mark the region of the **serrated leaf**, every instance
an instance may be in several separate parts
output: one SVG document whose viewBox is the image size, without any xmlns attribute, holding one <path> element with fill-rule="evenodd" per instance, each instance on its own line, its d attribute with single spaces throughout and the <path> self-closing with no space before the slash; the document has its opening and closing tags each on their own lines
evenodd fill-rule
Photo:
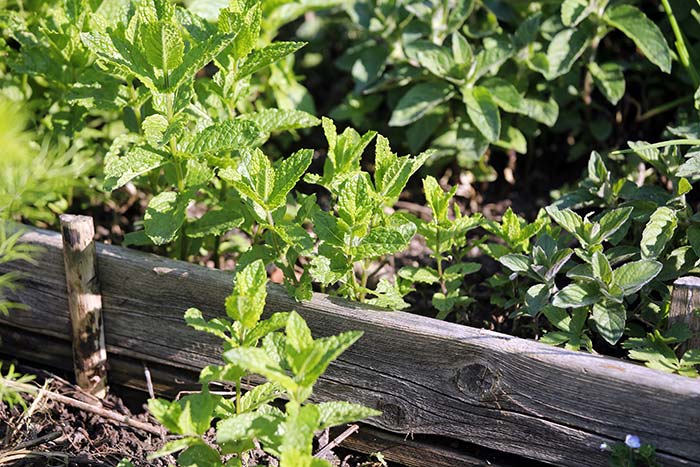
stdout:
<svg viewBox="0 0 700 467">
<path fill-rule="evenodd" d="M 501 125 L 500 114 L 496 103 L 488 89 L 481 86 L 475 86 L 477 87 L 464 89 L 462 93 L 467 112 L 473 124 L 489 142 L 494 142 L 498 141 L 501 130 Z"/>
<path fill-rule="evenodd" d="M 219 176 L 228 182 L 243 194 L 259 205 L 265 207 L 267 201 L 272 194 L 274 188 L 275 178 L 275 172 L 267 156 L 259 149 L 252 150 L 244 150 L 238 166 L 235 170 L 228 168 L 219 172 Z"/>
<path fill-rule="evenodd" d="M 277 41 L 261 49 L 255 50 L 248 56 L 240 67 L 235 79 L 240 80 L 278 61 L 286 56 L 295 52 L 307 43 L 301 42 L 291 42 Z"/>
<path fill-rule="evenodd" d="M 546 212 L 551 216 L 554 221 L 570 233 L 576 233 L 583 225 L 583 220 L 580 215 L 577 214 L 569 209 L 560 210 L 553 206 L 546 207 Z"/>
<path fill-rule="evenodd" d="M 251 121 L 235 119 L 219 122 L 204 129 L 187 145 L 186 152 L 193 157 L 198 158 L 227 157 L 232 153 L 237 153 L 243 150 L 258 147 L 265 139 L 265 134 L 255 122 Z"/>
<path fill-rule="evenodd" d="M 454 95 L 454 89 L 449 83 L 429 81 L 421 83 L 415 85 L 404 94 L 394 108 L 389 122 L 389 126 L 396 127 L 400 127 L 408 125 L 420 119 L 434 108 L 447 101 Z"/>
<path fill-rule="evenodd" d="M 675 211 L 668 207 L 662 206 L 657 209 L 651 216 L 643 231 L 640 246 L 643 258 L 653 259 L 658 257 L 663 251 L 668 243 L 672 238 L 678 223 L 678 220 Z"/>
<path fill-rule="evenodd" d="M 449 201 L 454 195 L 456 191 L 456 187 L 449 192 L 445 192 L 434 177 L 428 176 L 423 179 L 423 189 L 427 202 L 433 213 L 433 218 L 438 222 L 443 222 L 447 220 L 447 216 L 449 205 Z"/>
<path fill-rule="evenodd" d="M 188 225 L 187 232 L 187 236 L 191 238 L 201 238 L 209 236 L 219 236 L 239 226 L 243 223 L 244 219 L 240 214 L 223 209 L 208 211 L 204 216 Z"/>
<path fill-rule="evenodd" d="M 376 227 L 369 232 L 354 249 L 355 253 L 358 258 L 371 258 L 395 253 L 405 248 L 416 233 L 416 227 L 412 222 L 407 222 L 402 224 Z"/>
<path fill-rule="evenodd" d="M 609 343 L 614 346 L 617 343 L 624 333 L 626 321 L 626 312 L 623 304 L 615 304 L 607 302 L 601 302 L 593 305 L 591 317 L 599 334 Z"/>
<path fill-rule="evenodd" d="M 290 392 L 295 392 L 298 388 L 298 384 L 279 366 L 278 362 L 269 355 L 267 351 L 262 348 L 247 348 L 239 347 L 227 351 L 223 353 L 223 357 L 226 361 L 244 368 L 250 372 L 258 374 L 268 379 L 269 381 L 277 383 Z"/>
<path fill-rule="evenodd" d="M 645 285 L 658 275 L 662 268 L 662 264 L 657 261 L 646 259 L 628 263 L 621 266 L 613 271 L 613 282 L 617 285 L 622 288 L 625 296 L 630 295 L 638 291 Z"/>
<path fill-rule="evenodd" d="M 153 22 L 144 24 L 140 27 L 137 36 L 137 44 L 148 61 L 150 65 L 163 71 L 167 74 L 169 70 L 173 70 L 183 62 L 185 46 L 181 32 L 176 24 L 165 22 Z"/>
<path fill-rule="evenodd" d="M 162 245 L 173 241 L 176 237 L 177 233 L 184 223 L 186 219 L 186 209 L 190 199 L 188 194 L 169 191 L 161 193 L 152 198 L 148 205 L 144 218 L 144 229 L 147 236 L 157 245 Z"/>
<path fill-rule="evenodd" d="M 626 4 L 620 4 L 609 7 L 605 12 L 603 18 L 607 23 L 623 32 L 627 37 L 631 38 L 648 60 L 658 66 L 663 72 L 670 73 L 671 69 L 671 52 L 669 47 L 663 34 L 657 25 L 648 18 L 644 13 L 634 6 Z"/>
<path fill-rule="evenodd" d="M 318 429 L 324 429 L 353 422 L 362 420 L 367 418 L 381 415 L 381 412 L 364 406 L 359 404 L 338 401 L 336 402 L 327 402 L 318 404 L 317 407 L 319 411 L 319 425 Z"/>
<path fill-rule="evenodd" d="M 115 156 L 107 159 L 105 166 L 105 179 L 104 186 L 105 190 L 112 191 L 124 185 L 133 179 L 139 176 L 147 173 L 163 165 L 167 161 L 166 157 L 156 152 L 140 147 L 134 147 L 126 155 L 119 157 Z"/>
<path fill-rule="evenodd" d="M 267 208 L 271 210 L 281 206 L 286 202 L 287 196 L 306 171 L 311 163 L 313 156 L 313 150 L 309 149 L 303 149 L 296 152 L 289 157 L 283 160 L 275 170 L 274 179 L 274 186 L 271 194 L 266 201 Z"/>
<path fill-rule="evenodd" d="M 237 273 L 235 279 L 233 292 L 226 300 L 226 311 L 228 316 L 241 324 L 244 328 L 249 330 L 254 328 L 258 323 L 264 309 L 267 295 L 266 285 L 267 281 L 267 275 L 264 263 L 260 260 L 256 260 Z"/>
<path fill-rule="evenodd" d="M 255 112 L 242 115 L 238 118 L 252 121 L 257 124 L 261 130 L 267 133 L 274 133 L 312 127 L 320 124 L 320 120 L 314 116 L 306 112 L 299 110 L 273 109 L 265 109 Z"/>
</svg>

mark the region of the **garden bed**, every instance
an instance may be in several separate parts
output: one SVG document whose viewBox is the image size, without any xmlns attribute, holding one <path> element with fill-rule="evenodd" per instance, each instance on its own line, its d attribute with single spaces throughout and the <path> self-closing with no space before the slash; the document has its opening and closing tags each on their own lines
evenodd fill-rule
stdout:
<svg viewBox="0 0 700 467">
<path fill-rule="evenodd" d="M 607 454 L 598 450 L 601 443 L 615 443 L 631 433 L 656 446 L 662 465 L 700 465 L 700 445 L 696 429 L 700 422 L 700 381 L 662 373 L 632 363 L 590 354 L 573 352 L 493 332 L 461 326 L 401 312 L 385 312 L 317 293 L 310 302 L 296 303 L 280 286 L 269 286 L 268 312 L 295 309 L 306 319 L 315 335 L 324 336 L 347 330 L 364 330 L 366 335 L 331 367 L 320 381 L 314 396 L 315 400 L 345 399 L 380 409 L 384 415 L 367 423 L 401 435 L 434 435 L 558 465 L 607 466 Z M 187 307 L 197 307 L 211 317 L 220 311 L 231 286 L 231 274 L 111 245 L 97 245 L 98 265 L 103 301 L 104 324 L 113 382 L 143 388 L 143 363 L 153 368 L 154 383 L 160 392 L 193 382 L 194 371 L 217 361 L 218 342 L 185 326 L 182 316 Z M 5 264 L 0 272 L 15 270 L 27 273 L 15 298 L 31 309 L 0 318 L 3 326 L 3 352 L 49 364 L 57 362 L 56 342 L 65 342 L 68 350 L 71 336 L 60 234 L 32 228 L 22 238 L 45 249 L 36 265 L 21 263 Z M 55 344 L 37 348 L 21 337 L 27 333 Z"/>
</svg>

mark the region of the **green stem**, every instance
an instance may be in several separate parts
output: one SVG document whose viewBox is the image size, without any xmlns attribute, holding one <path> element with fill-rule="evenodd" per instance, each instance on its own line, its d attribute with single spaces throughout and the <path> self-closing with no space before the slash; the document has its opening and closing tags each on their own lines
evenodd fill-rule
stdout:
<svg viewBox="0 0 700 467">
<path fill-rule="evenodd" d="M 220 256 L 221 236 L 215 236 L 212 258 L 216 268 L 219 268 L 220 264 Z M 226 201 L 228 186 L 225 180 L 221 180 L 221 187 L 219 193 L 219 203 L 222 204 Z"/>
<path fill-rule="evenodd" d="M 700 145 L 700 139 L 692 139 L 689 138 L 685 139 L 678 139 L 672 140 L 651 144 L 645 145 L 634 149 L 620 150 L 613 151 L 609 154 L 613 155 L 617 155 L 633 153 L 637 151 L 649 149 L 660 148 L 677 145 L 690 146 Z"/>
<path fill-rule="evenodd" d="M 688 72 L 695 88 L 700 87 L 700 76 L 694 65 L 690 59 L 690 56 L 686 46 L 685 38 L 676 20 L 670 4 L 668 0 L 661 0 L 663 6 L 668 18 L 675 37 L 675 44 L 678 55 L 681 62 Z"/>
<path fill-rule="evenodd" d="M 241 384 L 241 378 L 237 378 L 236 383 L 236 400 L 235 404 L 236 408 L 236 413 L 237 415 L 241 413 L 241 399 L 242 395 Z"/>
<path fill-rule="evenodd" d="M 668 102 L 649 110 L 637 117 L 636 121 L 641 122 L 660 114 L 673 109 L 687 102 L 692 102 L 694 98 L 693 96 L 685 96 Z"/>
</svg>

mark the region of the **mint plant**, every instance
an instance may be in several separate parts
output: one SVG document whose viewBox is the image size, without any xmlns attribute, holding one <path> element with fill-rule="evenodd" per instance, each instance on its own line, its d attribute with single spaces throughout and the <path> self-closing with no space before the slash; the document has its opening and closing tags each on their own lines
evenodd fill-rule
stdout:
<svg viewBox="0 0 700 467">
<path fill-rule="evenodd" d="M 82 35 L 83 42 L 96 52 L 106 71 L 124 83 L 129 93 L 138 96 L 139 107 L 134 109 L 136 135 L 117 140 L 105 159 L 105 189 L 113 190 L 142 175 L 149 176 L 154 195 L 144 216 L 144 230 L 126 240 L 131 244 L 168 244 L 177 240 L 180 259 L 190 255 L 192 238 L 217 237 L 242 223 L 240 216 L 222 206 L 227 197 L 226 181 L 217 179 L 217 172 L 232 167 L 245 151 L 261 146 L 271 133 L 316 125 L 316 119 L 304 112 L 269 109 L 238 115 L 238 107 L 247 100 L 246 90 L 253 74 L 299 49 L 304 44 L 295 42 L 277 42 L 258 48 L 256 44 L 260 34 L 262 7 L 258 2 L 232 2 L 228 8 L 220 9 L 217 24 L 208 23 L 189 12 L 164 0 L 140 2 L 122 21 Z M 208 188 L 214 181 L 221 187 L 214 201 L 222 205 L 200 219 L 189 221 L 186 208 L 195 201 L 203 188 Z M 208 63 L 214 63 L 218 71 L 204 85 L 195 79 L 196 74 Z M 131 84 L 135 79 L 143 85 L 137 88 Z M 198 130 L 193 136 L 189 129 Z"/>
<path fill-rule="evenodd" d="M 414 158 L 407 156 L 400 157 L 393 153 L 386 138 L 378 135 L 375 152 L 375 171 L 373 176 L 361 170 L 360 161 L 363 152 L 375 135 L 372 131 L 361 136 L 354 130 L 349 128 L 339 135 L 331 120 L 323 119 L 324 130 L 329 146 L 329 151 L 322 175 L 309 175 L 305 180 L 321 185 L 330 192 L 332 201 L 331 212 L 316 210 L 313 215 L 314 230 L 319 240 L 318 253 L 311 261 L 311 276 L 325 286 L 340 283 L 338 293 L 343 296 L 364 302 L 368 294 L 375 295 L 368 302 L 382 307 L 401 308 L 406 306 L 396 285 L 381 281 L 375 291 L 368 289 L 369 269 L 373 261 L 387 255 L 397 253 L 406 247 L 416 232 L 416 225 L 404 214 L 396 212 L 387 214 L 387 210 L 392 208 L 409 179 L 424 163 L 430 153 L 424 153 Z"/>
<path fill-rule="evenodd" d="M 441 289 L 432 296 L 432 304 L 438 310 L 437 319 L 445 319 L 455 308 L 468 306 L 473 300 L 461 290 L 465 276 L 480 270 L 481 264 L 455 261 L 452 265 L 446 266 L 444 262 L 462 257 L 461 251 L 467 246 L 467 233 L 483 223 L 482 215 L 463 216 L 457 204 L 449 205 L 455 194 L 456 187 L 445 193 L 434 177 L 428 176 L 423 181 L 423 188 L 427 203 L 431 208 L 433 219 L 429 222 L 415 219 L 419 234 L 424 238 L 426 245 L 431 251 L 431 256 L 437 267 L 404 267 L 399 272 L 400 277 L 412 284 L 438 284 Z M 453 211 L 453 220 L 447 215 Z"/>
<path fill-rule="evenodd" d="M 314 340 L 303 318 L 294 312 L 279 312 L 261 320 L 267 294 L 266 287 L 267 277 L 263 261 L 257 259 L 236 274 L 233 292 L 226 300 L 226 317 L 206 321 L 199 310 L 191 309 L 185 313 L 186 322 L 196 329 L 215 335 L 223 340 L 223 365 L 208 365 L 200 374 L 202 391 L 175 401 L 153 399 L 149 401 L 149 410 L 170 432 L 181 437 L 168 443 L 152 457 L 158 457 L 178 452 L 178 466 L 204 462 L 208 466 L 244 466 L 249 451 L 259 443 L 266 452 L 278 459 L 280 467 L 319 466 L 331 465 L 326 461 L 312 456 L 314 433 L 329 427 L 379 415 L 376 411 L 357 404 L 342 402 L 308 403 L 314 385 L 330 363 L 361 337 L 361 332 L 349 332 Z M 235 385 L 236 395 L 231 399 L 210 393 L 209 384 L 216 381 Z M 242 379 L 251 375 L 263 376 L 267 381 L 242 394 Z M 202 438 L 215 421 L 216 442 L 213 447 Z M 283 411 L 271 403 L 280 398 L 287 399 Z"/>
<path fill-rule="evenodd" d="M 591 94 L 596 88 L 610 104 L 616 105 L 625 93 L 625 63 L 621 60 L 604 60 L 605 37 L 616 30 L 628 38 L 652 65 L 666 73 L 671 72 L 671 51 L 660 28 L 634 5 L 595 0 L 570 0 L 562 2 L 531 2 L 497 7 L 488 3 L 466 1 L 452 2 L 368 0 L 346 10 L 352 22 L 351 31 L 361 38 L 338 61 L 338 66 L 354 78 L 355 87 L 334 113 L 334 117 L 351 119 L 356 126 L 367 119 L 367 115 L 386 103 L 391 109 L 389 123 L 414 152 L 426 147 L 436 148 L 442 158 L 456 158 L 460 165 L 473 171 L 478 180 L 493 180 L 495 171 L 487 165 L 487 149 L 492 145 L 506 151 L 525 153 L 541 125 L 554 127 L 565 108 L 567 121 L 562 127 L 576 135 L 584 128 L 597 139 L 606 139 L 613 127 L 602 127 L 591 116 Z"/>
</svg>

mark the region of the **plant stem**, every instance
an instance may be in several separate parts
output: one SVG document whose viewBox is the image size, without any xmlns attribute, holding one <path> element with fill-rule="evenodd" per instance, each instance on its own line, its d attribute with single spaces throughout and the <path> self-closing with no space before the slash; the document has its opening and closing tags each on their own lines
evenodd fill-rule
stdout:
<svg viewBox="0 0 700 467">
<path fill-rule="evenodd" d="M 221 236 L 217 235 L 215 237 L 213 249 L 212 258 L 216 268 L 220 268 L 220 256 Z M 222 204 L 226 200 L 228 187 L 227 182 L 221 179 L 221 186 L 219 194 L 219 203 Z"/>
<path fill-rule="evenodd" d="M 685 38 L 677 22 L 671 6 L 668 0 L 661 0 L 663 6 L 674 34 L 675 38 L 675 44 L 679 59 L 690 75 L 694 88 L 700 87 L 700 76 L 694 65 L 690 59 L 690 56 L 685 43 Z"/>
<path fill-rule="evenodd" d="M 636 119 L 637 122 L 641 122 L 660 114 L 673 109 L 687 102 L 692 102 L 694 98 L 693 96 L 686 96 L 671 101 L 658 106 L 638 116 Z"/>
<path fill-rule="evenodd" d="M 236 381 L 236 413 L 237 415 L 241 413 L 241 399 L 242 395 L 241 384 L 241 379 L 239 376 Z"/>
<path fill-rule="evenodd" d="M 693 139 L 687 138 L 685 139 L 680 139 L 670 140 L 662 142 L 646 145 L 640 147 L 635 149 L 619 150 L 613 151 L 609 154 L 616 155 L 627 154 L 642 150 L 666 147 L 676 145 L 691 146 L 700 145 L 700 139 Z"/>
</svg>

